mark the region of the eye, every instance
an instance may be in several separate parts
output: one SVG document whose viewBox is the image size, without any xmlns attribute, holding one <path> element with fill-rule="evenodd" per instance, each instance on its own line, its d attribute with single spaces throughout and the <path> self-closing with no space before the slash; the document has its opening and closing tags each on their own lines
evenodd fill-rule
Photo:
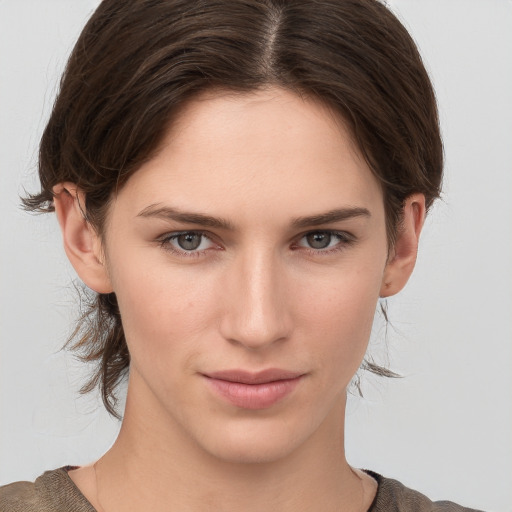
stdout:
<svg viewBox="0 0 512 512">
<path fill-rule="evenodd" d="M 182 254 L 193 255 L 214 247 L 217 247 L 208 236 L 201 232 L 193 231 L 188 231 L 186 232 L 182 232 L 165 235 L 159 239 L 160 245 L 165 249 Z"/>
<path fill-rule="evenodd" d="M 332 250 L 339 250 L 354 242 L 354 238 L 349 234 L 344 232 L 324 231 L 313 231 L 315 232 L 310 232 L 302 236 L 297 244 L 298 246 L 321 252 L 329 252 Z"/>
</svg>

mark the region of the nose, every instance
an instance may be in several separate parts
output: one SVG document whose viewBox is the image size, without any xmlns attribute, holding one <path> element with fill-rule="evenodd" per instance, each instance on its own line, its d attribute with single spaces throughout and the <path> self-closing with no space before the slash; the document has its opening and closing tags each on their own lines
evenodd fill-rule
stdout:
<svg viewBox="0 0 512 512">
<path fill-rule="evenodd" d="M 291 321 L 290 302 L 285 281 L 286 277 L 278 257 L 270 251 L 256 250 L 249 254 L 236 259 L 226 272 L 224 294 L 225 300 L 221 326 L 221 333 L 225 339 L 249 349 L 262 349 L 290 337 L 292 325 Z"/>
</svg>

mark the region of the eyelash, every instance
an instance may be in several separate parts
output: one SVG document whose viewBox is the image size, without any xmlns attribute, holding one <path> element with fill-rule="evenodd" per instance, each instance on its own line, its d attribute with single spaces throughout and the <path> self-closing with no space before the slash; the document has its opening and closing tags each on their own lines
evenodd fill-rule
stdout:
<svg viewBox="0 0 512 512">
<path fill-rule="evenodd" d="M 325 230 L 318 230 L 314 231 L 310 231 L 301 235 L 298 239 L 299 242 L 309 236 L 317 234 L 325 234 L 331 237 L 338 237 L 338 243 L 331 248 L 317 249 L 311 247 L 301 246 L 296 243 L 293 244 L 294 251 L 298 248 L 306 251 L 314 256 L 326 256 L 343 251 L 355 243 L 356 239 L 353 235 L 345 231 Z"/>
<path fill-rule="evenodd" d="M 183 249 L 175 248 L 171 243 L 171 241 L 176 240 L 181 236 L 190 234 L 194 235 L 198 235 L 207 239 L 211 242 L 214 243 L 211 236 L 204 232 L 200 231 L 186 231 L 176 232 L 164 235 L 158 239 L 159 244 L 161 248 L 172 253 L 176 254 L 180 256 L 189 257 L 199 257 L 204 256 L 204 253 L 209 249 L 197 250 L 192 250 L 188 251 Z"/>
<path fill-rule="evenodd" d="M 356 239 L 353 235 L 345 231 L 325 230 L 313 230 L 305 233 L 299 236 L 298 241 L 293 243 L 292 250 L 303 250 L 315 256 L 319 255 L 324 256 L 339 252 L 344 250 L 355 243 Z M 191 230 L 193 231 L 186 231 L 176 232 L 164 235 L 157 240 L 161 248 L 172 253 L 185 257 L 204 257 L 206 252 L 210 249 L 196 250 L 186 250 L 177 248 L 172 245 L 170 241 L 177 240 L 179 236 L 188 235 L 198 235 L 207 239 L 212 243 L 215 244 L 210 235 L 205 232 Z M 310 247 L 302 246 L 297 243 L 309 236 L 315 234 L 326 234 L 332 237 L 338 237 L 338 242 L 334 247 L 325 249 L 317 249 Z"/>
</svg>

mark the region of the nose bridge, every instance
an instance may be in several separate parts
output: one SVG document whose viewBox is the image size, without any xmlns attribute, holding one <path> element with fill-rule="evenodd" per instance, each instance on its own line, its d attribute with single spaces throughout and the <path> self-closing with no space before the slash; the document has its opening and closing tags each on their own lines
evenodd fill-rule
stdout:
<svg viewBox="0 0 512 512">
<path fill-rule="evenodd" d="M 264 347 L 289 336 L 289 328 L 286 293 L 284 282 L 285 278 L 278 255 L 270 248 L 259 246 L 243 252 L 235 261 L 228 277 L 229 284 L 227 290 L 230 296 L 225 313 L 223 327 L 225 338 L 253 349 Z"/>
</svg>

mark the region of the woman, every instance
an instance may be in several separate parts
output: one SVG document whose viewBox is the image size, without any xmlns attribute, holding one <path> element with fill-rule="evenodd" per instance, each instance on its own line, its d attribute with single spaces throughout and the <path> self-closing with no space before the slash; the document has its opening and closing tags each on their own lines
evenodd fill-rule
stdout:
<svg viewBox="0 0 512 512">
<path fill-rule="evenodd" d="M 343 433 L 346 389 L 363 359 L 378 298 L 395 295 L 404 287 L 414 267 L 419 236 L 427 210 L 439 193 L 443 154 L 433 91 L 414 44 L 401 24 L 378 2 L 357 1 L 320 4 L 316 2 L 119 2 L 105 0 L 88 23 L 71 56 L 54 110 L 41 142 L 40 165 L 41 193 L 24 200 L 29 209 L 57 212 L 68 257 L 84 283 L 98 295 L 87 316 L 77 328 L 77 344 L 89 359 L 101 363 L 90 384 L 100 383 L 106 407 L 115 414 L 115 387 L 129 370 L 127 402 L 120 434 L 112 449 L 91 466 L 50 471 L 33 484 L 20 483 L 2 488 L 0 502 L 8 510 L 234 510 L 262 510 L 270 505 L 279 510 L 431 510 L 434 505 L 426 497 L 391 480 L 349 467 L 344 454 Z M 447 502 L 438 504 L 439 510 L 464 510 Z"/>
</svg>

